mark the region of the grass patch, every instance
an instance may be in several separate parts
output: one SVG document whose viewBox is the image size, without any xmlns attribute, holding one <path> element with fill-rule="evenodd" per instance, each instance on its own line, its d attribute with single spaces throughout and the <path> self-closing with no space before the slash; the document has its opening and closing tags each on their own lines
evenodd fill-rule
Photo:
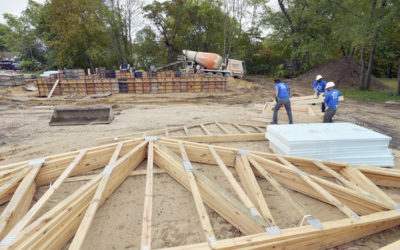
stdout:
<svg viewBox="0 0 400 250">
<path fill-rule="evenodd" d="M 378 80 L 379 80 L 387 86 L 394 90 L 396 90 L 398 86 L 398 83 L 397 78 L 378 78 Z"/>
<path fill-rule="evenodd" d="M 363 101 L 370 102 L 382 103 L 388 101 L 395 101 L 400 102 L 400 96 L 397 96 L 395 90 L 374 90 L 364 91 L 357 89 L 351 89 L 345 88 L 347 89 L 342 89 L 340 90 L 344 96 L 346 99 L 346 97 L 355 99 Z"/>
</svg>

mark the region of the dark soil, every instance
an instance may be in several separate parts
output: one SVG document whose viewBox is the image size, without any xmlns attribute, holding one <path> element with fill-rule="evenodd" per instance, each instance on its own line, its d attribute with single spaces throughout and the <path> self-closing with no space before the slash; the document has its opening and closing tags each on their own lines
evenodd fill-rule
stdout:
<svg viewBox="0 0 400 250">
<path fill-rule="evenodd" d="M 327 82 L 331 81 L 335 82 L 336 88 L 356 88 L 359 86 L 361 70 L 361 64 L 352 57 L 344 57 L 334 60 L 328 61 L 327 63 L 317 66 L 310 71 L 290 81 L 292 84 L 305 87 L 310 86 L 310 89 L 317 75 L 322 75 L 324 80 Z M 371 87 L 378 89 L 389 89 L 385 85 L 373 76 L 372 75 L 371 82 Z"/>
</svg>

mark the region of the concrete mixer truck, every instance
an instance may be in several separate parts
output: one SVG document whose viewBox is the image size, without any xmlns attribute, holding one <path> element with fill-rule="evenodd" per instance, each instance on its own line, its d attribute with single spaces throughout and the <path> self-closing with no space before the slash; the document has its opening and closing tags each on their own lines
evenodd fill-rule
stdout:
<svg viewBox="0 0 400 250">
<path fill-rule="evenodd" d="M 230 59 L 229 56 L 226 56 L 225 60 L 219 55 L 215 53 L 201 52 L 187 50 L 183 50 L 183 57 L 178 59 L 183 60 L 184 68 L 180 71 L 185 72 L 203 73 L 214 74 L 222 76 L 230 76 L 242 78 L 245 74 L 245 62 L 240 60 Z"/>
</svg>

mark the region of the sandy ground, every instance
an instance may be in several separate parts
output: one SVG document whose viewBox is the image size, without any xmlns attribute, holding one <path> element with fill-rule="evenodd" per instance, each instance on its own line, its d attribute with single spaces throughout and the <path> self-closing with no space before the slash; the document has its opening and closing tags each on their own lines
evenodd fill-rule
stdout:
<svg viewBox="0 0 400 250">
<path fill-rule="evenodd" d="M 273 82 L 257 79 L 252 81 L 238 80 L 230 80 L 227 93 L 138 95 L 122 94 L 103 99 L 55 97 L 51 99 L 36 98 L 34 93 L 24 91 L 19 87 L 0 90 L 0 165 L 102 144 L 98 138 L 129 134 L 134 132 L 215 121 L 261 124 L 252 119 L 260 116 L 259 106 L 267 99 L 271 99 Z M 139 249 L 140 241 L 145 176 L 127 177 L 123 183 L 98 211 L 88 236 L 85 241 L 84 249 Z M 156 248 L 204 242 L 202 231 L 191 194 L 166 174 L 157 174 L 154 179 L 153 228 L 153 247 Z M 336 117 L 336 121 L 350 121 L 392 136 L 391 146 L 396 157 L 396 168 L 400 168 L 400 118 L 399 105 L 365 103 L 346 99 L 341 105 Z M 54 107 L 65 106 L 84 106 L 87 105 L 113 105 L 115 119 L 110 125 L 97 125 L 52 127 L 48 125 Z M 301 219 L 266 181 L 258 180 L 274 217 L 281 228 L 296 227 Z M 336 249 L 376 249 L 400 238 L 400 228 L 398 227 L 340 246 Z M 324 221 L 345 218 L 336 208 L 295 192 L 289 191 L 312 215 Z M 216 213 L 208 209 L 214 231 L 218 239 L 240 236 L 241 233 Z M 222 176 L 218 168 L 202 164 L 196 164 L 206 176 L 217 181 L 228 193 L 236 196 Z M 64 197 L 83 185 L 85 182 L 64 183 L 44 212 L 54 206 Z M 268 142 L 241 142 L 239 143 L 218 143 L 218 145 L 269 152 Z M 311 90 L 293 85 L 293 95 L 311 94 Z M 400 203 L 400 193 L 398 189 L 383 188 L 394 199 Z M 39 187 L 35 200 L 39 198 L 48 187 Z M 295 115 L 295 122 L 305 122 L 306 118 Z M 285 115 L 280 115 L 279 119 L 283 123 L 287 122 Z M 140 165 L 138 169 L 145 169 L 146 161 Z M 201 130 L 192 130 L 193 134 L 201 134 Z M 211 132 L 217 132 L 217 127 L 211 128 Z M 232 132 L 236 132 L 233 127 L 228 127 Z"/>
</svg>

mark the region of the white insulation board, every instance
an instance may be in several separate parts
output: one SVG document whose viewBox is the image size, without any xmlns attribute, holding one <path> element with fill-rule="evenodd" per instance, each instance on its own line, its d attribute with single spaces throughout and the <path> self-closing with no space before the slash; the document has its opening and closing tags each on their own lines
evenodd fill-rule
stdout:
<svg viewBox="0 0 400 250">
<path fill-rule="evenodd" d="M 276 125 L 269 125 L 267 128 L 266 138 L 270 141 L 270 147 L 275 153 L 313 158 L 329 161 L 345 162 L 351 164 L 357 164 L 393 167 L 394 163 L 392 152 L 388 148 L 391 137 L 387 136 L 366 128 L 350 123 L 315 123 L 311 124 L 298 124 Z"/>
</svg>

